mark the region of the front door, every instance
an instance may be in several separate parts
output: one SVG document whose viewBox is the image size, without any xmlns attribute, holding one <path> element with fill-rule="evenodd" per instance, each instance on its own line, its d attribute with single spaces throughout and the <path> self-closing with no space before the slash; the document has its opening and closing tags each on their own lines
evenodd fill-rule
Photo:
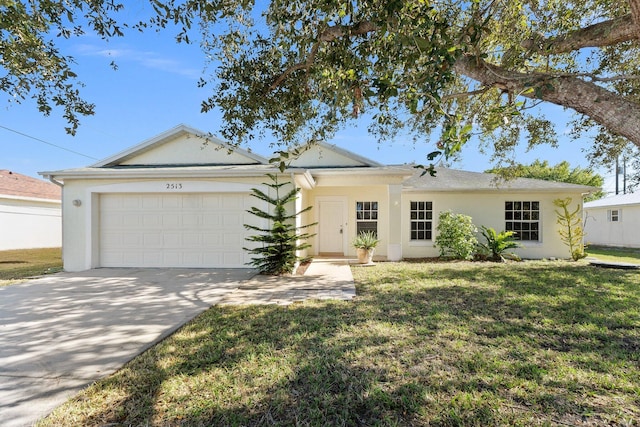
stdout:
<svg viewBox="0 0 640 427">
<path fill-rule="evenodd" d="M 319 207 L 319 225 L 318 229 L 319 253 L 344 255 L 345 250 L 344 245 L 346 229 L 346 222 L 344 217 L 345 213 L 345 202 L 342 200 L 333 199 L 329 200 L 319 200 L 317 204 Z"/>
</svg>

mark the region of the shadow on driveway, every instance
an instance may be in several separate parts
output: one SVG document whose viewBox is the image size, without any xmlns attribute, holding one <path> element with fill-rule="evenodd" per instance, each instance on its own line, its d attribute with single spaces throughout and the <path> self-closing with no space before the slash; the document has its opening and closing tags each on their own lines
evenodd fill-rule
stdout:
<svg viewBox="0 0 640 427">
<path fill-rule="evenodd" d="M 0 424 L 6 427 L 31 425 L 88 384 L 115 371 L 132 358 L 172 333 L 186 322 L 218 302 L 255 274 L 253 270 L 243 269 L 98 269 L 77 273 L 61 273 L 11 286 L 0 288 Z"/>
</svg>

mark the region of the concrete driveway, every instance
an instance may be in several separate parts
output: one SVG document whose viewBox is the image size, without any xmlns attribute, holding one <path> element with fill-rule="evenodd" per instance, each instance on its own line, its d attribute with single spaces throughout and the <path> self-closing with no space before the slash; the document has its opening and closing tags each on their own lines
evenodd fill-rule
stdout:
<svg viewBox="0 0 640 427">
<path fill-rule="evenodd" d="M 99 269 L 78 273 L 61 273 L 15 285 L 0 288 L 0 425 L 7 427 L 30 425 L 90 383 L 115 371 L 138 354 L 169 335 L 186 322 L 221 300 L 254 275 L 251 270 L 235 269 L 203 270 L 185 269 Z"/>
</svg>

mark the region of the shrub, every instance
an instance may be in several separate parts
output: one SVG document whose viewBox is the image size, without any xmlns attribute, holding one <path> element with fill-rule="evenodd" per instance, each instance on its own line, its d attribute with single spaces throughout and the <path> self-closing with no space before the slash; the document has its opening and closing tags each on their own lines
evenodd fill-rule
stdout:
<svg viewBox="0 0 640 427">
<path fill-rule="evenodd" d="M 450 211 L 440 212 L 439 219 L 439 223 L 437 227 L 438 235 L 435 240 L 435 244 L 439 249 L 441 257 L 448 257 L 456 259 L 460 259 L 469 260 L 473 258 L 478 242 L 475 236 L 477 232 L 477 228 L 472 222 L 472 217 L 461 214 L 455 214 Z"/>
<path fill-rule="evenodd" d="M 487 243 L 479 243 L 479 247 L 488 254 L 489 258 L 494 261 L 504 261 L 504 255 L 507 250 L 517 248 L 521 246 L 519 243 L 514 240 L 514 231 L 504 231 L 497 233 L 494 228 L 481 226 L 481 232 Z"/>
<path fill-rule="evenodd" d="M 552 202 L 562 210 L 560 211 L 556 210 L 557 222 L 562 228 L 558 231 L 563 242 L 568 246 L 572 259 L 576 261 L 587 256 L 585 251 L 584 240 L 585 233 L 582 224 L 582 218 L 580 214 L 580 205 L 577 206 L 575 210 L 571 211 L 568 209 L 573 199 L 569 198 L 563 199 L 557 199 Z"/>
</svg>

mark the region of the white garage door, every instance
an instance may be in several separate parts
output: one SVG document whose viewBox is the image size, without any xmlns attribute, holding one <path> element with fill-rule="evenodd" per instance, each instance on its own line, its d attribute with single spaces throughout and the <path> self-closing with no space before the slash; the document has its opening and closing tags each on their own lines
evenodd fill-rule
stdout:
<svg viewBox="0 0 640 427">
<path fill-rule="evenodd" d="M 246 223 L 255 223 L 255 216 L 245 212 L 255 203 L 256 199 L 245 193 L 196 193 L 192 194 L 102 194 L 100 200 L 100 266 L 105 267 L 143 267 L 246 268 L 251 256 L 241 248 L 248 245 L 244 238 L 252 233 L 242 226 Z"/>
</svg>

